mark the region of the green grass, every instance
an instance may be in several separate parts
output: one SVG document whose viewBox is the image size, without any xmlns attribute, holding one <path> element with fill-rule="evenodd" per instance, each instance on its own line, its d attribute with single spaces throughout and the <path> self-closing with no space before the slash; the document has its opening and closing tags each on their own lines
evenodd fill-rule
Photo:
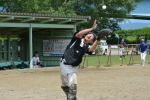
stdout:
<svg viewBox="0 0 150 100">
<path fill-rule="evenodd" d="M 84 65 L 85 66 L 87 66 L 87 59 L 88 61 L 88 66 L 98 66 L 99 65 L 98 60 L 98 56 L 92 55 L 88 55 L 86 58 Z M 121 65 L 122 64 L 122 60 L 119 60 L 120 56 L 113 56 L 115 55 L 111 56 L 111 64 L 114 65 Z M 100 58 L 100 66 L 107 65 L 108 57 L 108 55 L 104 56 L 99 56 Z M 133 55 L 133 63 L 141 63 L 140 55 Z M 130 56 L 131 55 L 126 55 L 126 59 L 123 59 L 123 64 L 129 64 Z M 146 58 L 146 62 L 150 62 L 150 55 L 147 55 Z M 83 60 L 81 64 L 82 66 L 83 64 L 84 58 L 83 56 Z M 132 64 L 132 61 L 131 62 Z"/>
</svg>

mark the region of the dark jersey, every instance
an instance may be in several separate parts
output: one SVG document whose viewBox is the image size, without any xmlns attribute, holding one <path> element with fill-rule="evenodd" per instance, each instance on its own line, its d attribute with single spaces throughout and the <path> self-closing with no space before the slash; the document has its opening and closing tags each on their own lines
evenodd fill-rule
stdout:
<svg viewBox="0 0 150 100">
<path fill-rule="evenodd" d="M 127 44 L 123 41 L 122 40 L 120 44 L 122 45 L 126 45 Z"/>
<path fill-rule="evenodd" d="M 63 58 L 65 59 L 67 63 L 73 66 L 77 66 L 82 62 L 82 58 L 85 53 L 91 54 L 93 53 L 88 51 L 90 46 L 89 44 L 84 44 L 82 40 L 82 38 L 76 38 L 75 35 L 79 32 L 76 32 L 72 38 L 65 51 L 64 54 Z"/>
<path fill-rule="evenodd" d="M 122 48 L 126 46 L 126 43 L 123 41 L 121 41 L 120 46 Z"/>
<path fill-rule="evenodd" d="M 145 44 L 140 44 L 138 51 L 143 52 L 147 51 L 148 49 L 147 45 Z"/>
</svg>

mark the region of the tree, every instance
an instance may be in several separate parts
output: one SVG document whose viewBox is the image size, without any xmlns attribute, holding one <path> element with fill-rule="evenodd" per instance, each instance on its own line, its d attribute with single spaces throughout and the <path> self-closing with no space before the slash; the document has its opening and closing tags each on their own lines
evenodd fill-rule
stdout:
<svg viewBox="0 0 150 100">
<path fill-rule="evenodd" d="M 117 23 L 123 21 L 127 14 L 128 14 L 135 9 L 137 3 L 141 2 L 143 0 L 1 0 L 0 4 L 1 10 L 1 11 L 14 12 L 34 13 L 40 13 L 66 15 L 75 15 L 86 16 L 90 16 L 93 18 L 87 23 L 85 23 L 78 26 L 79 28 L 77 29 L 82 29 L 90 27 L 94 23 L 92 22 L 96 19 L 99 25 L 98 26 L 98 30 L 104 28 L 110 28 L 114 31 L 121 29 Z M 107 7 L 107 9 L 103 10 L 102 7 L 104 5 L 108 6 Z"/>
<path fill-rule="evenodd" d="M 119 34 L 121 39 L 121 37 L 126 37 L 126 41 L 127 39 L 131 44 L 131 42 L 135 42 L 135 43 L 141 39 L 144 38 L 145 40 L 149 40 L 150 38 L 150 28 L 148 27 L 143 27 L 145 28 L 137 29 L 123 30 L 113 32 L 116 34 Z"/>
<path fill-rule="evenodd" d="M 143 1 L 141 0 L 73 0 L 74 10 L 75 10 L 77 15 L 81 15 L 86 16 L 88 15 L 93 17 L 92 18 L 90 22 L 88 23 L 82 24 L 83 27 L 91 27 L 92 24 L 95 19 L 99 20 L 98 21 L 99 27 L 98 27 L 99 29 L 106 28 L 110 28 L 114 31 L 119 30 L 120 28 L 118 24 L 118 22 L 119 22 L 123 21 L 127 14 L 128 14 L 135 9 L 136 5 L 136 3 Z M 102 7 L 104 5 L 108 6 L 107 7 L 107 9 L 103 10 Z"/>
<path fill-rule="evenodd" d="M 125 30 L 115 31 L 116 34 L 122 34 L 129 35 L 127 34 L 138 35 L 149 35 L 150 37 L 150 27 L 143 27 L 145 28 L 137 29 L 133 29 Z"/>
<path fill-rule="evenodd" d="M 75 10 L 74 12 L 72 8 L 71 10 L 71 6 L 72 6 L 68 1 L 68 3 L 64 5 L 63 3 L 65 3 L 64 0 L 2 0 L 1 2 L 0 0 L 0 5 L 1 9 L 0 10 L 4 12 L 13 12 L 28 13 L 38 13 L 49 14 L 64 15 L 76 15 Z"/>
</svg>

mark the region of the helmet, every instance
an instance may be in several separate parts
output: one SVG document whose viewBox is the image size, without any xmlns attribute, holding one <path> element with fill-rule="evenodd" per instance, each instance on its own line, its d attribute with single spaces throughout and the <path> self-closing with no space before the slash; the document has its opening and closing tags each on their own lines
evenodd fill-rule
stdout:
<svg viewBox="0 0 150 100">
<path fill-rule="evenodd" d="M 143 39 L 141 39 L 141 41 L 146 41 Z"/>
</svg>

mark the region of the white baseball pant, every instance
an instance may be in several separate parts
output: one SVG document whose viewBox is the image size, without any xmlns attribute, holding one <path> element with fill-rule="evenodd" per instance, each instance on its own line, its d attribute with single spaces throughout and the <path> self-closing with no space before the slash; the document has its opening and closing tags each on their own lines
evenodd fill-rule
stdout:
<svg viewBox="0 0 150 100">
<path fill-rule="evenodd" d="M 145 64 L 146 52 L 142 53 L 143 52 L 140 53 L 142 62 L 142 66 L 146 65 Z"/>
<path fill-rule="evenodd" d="M 124 48 L 120 48 L 120 56 L 124 55 Z"/>
<path fill-rule="evenodd" d="M 75 67 L 76 66 L 66 65 L 62 62 L 64 61 L 60 62 L 60 74 L 62 86 L 68 86 L 68 87 L 73 84 L 77 84 L 77 80 L 78 68 L 77 66 Z"/>
</svg>

